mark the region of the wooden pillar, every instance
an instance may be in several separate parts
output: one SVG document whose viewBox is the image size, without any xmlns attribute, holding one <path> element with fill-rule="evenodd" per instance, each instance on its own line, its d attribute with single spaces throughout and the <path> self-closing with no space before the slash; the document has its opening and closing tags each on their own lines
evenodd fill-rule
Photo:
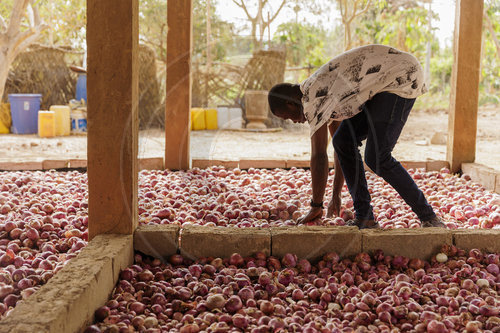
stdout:
<svg viewBox="0 0 500 333">
<path fill-rule="evenodd" d="M 190 118 L 191 96 L 191 61 L 192 39 L 192 25 L 191 21 L 192 13 L 192 0 L 169 0 L 167 7 L 167 22 L 168 26 L 167 41 L 166 104 L 165 131 L 165 167 L 169 169 L 178 170 L 184 170 L 190 168 L 190 153 L 189 149 L 190 139 Z"/>
<path fill-rule="evenodd" d="M 448 133 L 447 156 L 452 172 L 459 172 L 462 163 L 469 162 L 474 162 L 476 141 L 479 84 L 481 51 L 483 9 L 483 0 L 457 0 L 456 7 L 454 42 L 454 60 L 451 84 L 451 94 L 449 118 Z"/>
<path fill-rule="evenodd" d="M 87 0 L 87 28 L 88 74 L 87 86 L 88 96 L 88 147 L 87 152 L 88 164 L 89 210 L 89 238 L 105 233 L 132 234 L 137 226 L 138 217 L 137 202 L 138 175 L 137 166 L 138 138 L 138 0 Z"/>
</svg>

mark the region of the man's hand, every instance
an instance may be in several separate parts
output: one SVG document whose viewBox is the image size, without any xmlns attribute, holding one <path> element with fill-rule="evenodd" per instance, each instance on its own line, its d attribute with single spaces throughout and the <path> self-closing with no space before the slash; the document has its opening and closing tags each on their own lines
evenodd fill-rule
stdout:
<svg viewBox="0 0 500 333">
<path fill-rule="evenodd" d="M 301 218 L 299 218 L 298 223 L 299 224 L 303 224 L 311 221 L 317 218 L 321 218 L 323 214 L 323 209 L 320 207 L 311 207 L 311 208 L 307 215 Z"/>
<path fill-rule="evenodd" d="M 333 194 L 331 199 L 328 205 L 327 214 L 327 218 L 330 218 L 335 215 L 335 216 L 339 216 L 340 213 L 341 203 L 342 202 L 340 193 L 336 194 Z"/>
</svg>

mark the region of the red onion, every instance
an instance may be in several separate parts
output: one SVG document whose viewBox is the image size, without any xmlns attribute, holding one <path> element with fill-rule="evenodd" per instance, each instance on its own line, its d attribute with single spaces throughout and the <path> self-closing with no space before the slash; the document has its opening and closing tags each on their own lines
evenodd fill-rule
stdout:
<svg viewBox="0 0 500 333">
<path fill-rule="evenodd" d="M 227 300 L 227 301 L 225 305 L 225 308 L 228 312 L 233 313 L 234 313 L 241 309 L 243 306 L 241 299 L 238 296 L 234 295 Z"/>
<path fill-rule="evenodd" d="M 221 294 L 213 294 L 215 295 L 210 295 L 207 299 L 207 306 L 210 310 L 217 309 L 222 309 L 224 306 L 226 302 L 224 298 Z"/>
<path fill-rule="evenodd" d="M 297 256 L 293 254 L 288 253 L 286 254 L 285 254 L 281 260 L 281 264 L 282 263 L 284 267 L 290 268 L 294 268 L 297 264 Z"/>
</svg>

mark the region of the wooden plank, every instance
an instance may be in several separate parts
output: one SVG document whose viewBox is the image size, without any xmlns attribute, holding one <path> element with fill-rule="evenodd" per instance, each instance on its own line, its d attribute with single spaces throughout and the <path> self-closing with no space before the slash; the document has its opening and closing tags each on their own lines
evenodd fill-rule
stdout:
<svg viewBox="0 0 500 333">
<path fill-rule="evenodd" d="M 434 160 L 430 161 L 427 161 L 426 164 L 426 171 L 439 171 L 443 168 L 448 168 L 449 170 L 450 165 L 448 161 Z"/>
<path fill-rule="evenodd" d="M 43 162 L 41 161 L 27 161 L 25 162 L 0 162 L 0 170 L 10 171 L 27 170 L 42 170 L 43 168 Z"/>
<path fill-rule="evenodd" d="M 167 8 L 167 22 L 168 26 L 167 41 L 167 61 L 166 104 L 165 131 L 165 168 L 175 170 L 184 170 L 190 168 L 190 153 L 189 149 L 190 141 L 190 118 L 191 96 L 191 77 L 190 72 L 192 44 L 192 0 L 169 0 Z"/>
<path fill-rule="evenodd" d="M 197 167 L 202 169 L 207 168 L 211 166 L 222 166 L 228 169 L 233 168 L 238 168 L 239 162 L 238 160 L 222 160 L 202 159 L 193 159 L 192 162 L 192 168 Z"/>
<path fill-rule="evenodd" d="M 68 168 L 69 166 L 69 160 L 45 160 L 42 162 L 42 166 L 44 170 L 57 169 L 61 169 Z"/>
<path fill-rule="evenodd" d="M 451 85 L 451 94 L 448 130 L 447 159 L 450 163 L 450 171 L 458 172 L 462 163 L 475 161 L 475 152 L 477 125 L 478 97 L 480 67 L 483 11 L 484 0 L 458 0 L 456 4 L 454 46 L 454 60 Z"/>
<path fill-rule="evenodd" d="M 137 226 L 138 216 L 137 206 L 138 178 L 137 164 L 138 146 L 138 0 L 87 0 L 87 11 L 88 78 L 87 82 L 88 98 L 88 150 L 89 224 L 89 239 L 103 233 L 132 234 Z"/>
<path fill-rule="evenodd" d="M 162 157 L 158 157 L 156 158 L 143 158 L 139 159 L 138 164 L 139 170 L 163 170 L 164 168 L 164 162 Z"/>
<path fill-rule="evenodd" d="M 468 174 L 474 182 L 478 183 L 485 187 L 487 190 L 494 191 L 496 184 L 496 180 L 498 172 L 494 169 L 480 164 L 474 163 L 464 163 L 461 167 L 463 173 Z"/>
</svg>

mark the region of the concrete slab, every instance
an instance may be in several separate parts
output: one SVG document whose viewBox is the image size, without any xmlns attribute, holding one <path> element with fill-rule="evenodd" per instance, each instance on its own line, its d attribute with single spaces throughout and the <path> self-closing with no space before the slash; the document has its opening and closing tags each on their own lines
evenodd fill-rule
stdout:
<svg viewBox="0 0 500 333">
<path fill-rule="evenodd" d="M 93 320 L 94 311 L 106 302 L 118 278 L 120 270 L 133 263 L 133 247 L 132 236 L 107 234 L 96 236 L 78 256 L 70 261 L 51 279 L 34 294 L 18 305 L 9 315 L 0 321 L 0 332 L 79 332 Z"/>
<path fill-rule="evenodd" d="M 466 250 L 477 248 L 489 252 L 500 253 L 500 230 L 496 229 L 476 229 L 474 230 L 456 230 L 453 232 L 454 244 L 459 248 Z"/>
<path fill-rule="evenodd" d="M 229 257 L 234 253 L 239 253 L 243 256 L 250 256 L 258 252 L 263 252 L 269 255 L 271 251 L 271 235 L 269 229 L 253 228 L 217 227 L 194 226 L 190 226 L 182 229 L 181 233 L 180 250 L 181 255 L 191 258 L 197 258 L 210 256 L 223 258 Z"/>
<path fill-rule="evenodd" d="M 440 228 L 424 228 L 420 229 L 390 230 L 362 230 L 362 251 L 370 253 L 378 249 L 383 250 L 386 255 L 401 255 L 410 258 L 418 258 L 428 260 L 439 251 L 444 244 L 453 244 L 453 237 L 451 231 Z"/>
<path fill-rule="evenodd" d="M 304 258 L 314 262 L 321 258 L 326 253 L 331 252 L 335 252 L 342 257 L 349 257 L 361 252 L 361 234 L 357 227 L 333 227 L 311 226 L 297 226 L 295 227 L 281 227 L 271 228 L 271 241 L 272 243 L 271 254 L 277 257 L 281 257 L 287 253 L 294 253 L 300 258 Z"/>
<path fill-rule="evenodd" d="M 179 246 L 179 231 L 180 229 L 179 225 L 141 225 L 136 230 L 134 234 L 134 249 L 148 255 L 158 258 L 165 258 L 173 254 L 177 253 Z"/>
</svg>

